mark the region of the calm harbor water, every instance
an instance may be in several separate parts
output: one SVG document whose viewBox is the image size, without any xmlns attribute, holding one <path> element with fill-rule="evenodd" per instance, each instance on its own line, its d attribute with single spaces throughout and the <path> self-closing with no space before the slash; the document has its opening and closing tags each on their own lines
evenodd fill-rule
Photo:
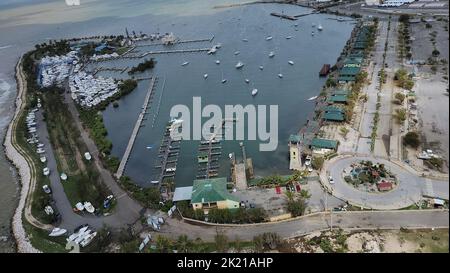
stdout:
<svg viewBox="0 0 450 273">
<path fill-rule="evenodd" d="M 246 104 L 279 105 L 279 146 L 275 152 L 258 152 L 258 142 L 245 142 L 249 156 L 253 158 L 257 175 L 287 172 L 288 163 L 286 138 L 292 133 L 296 133 L 314 107 L 307 99 L 318 94 L 324 81 L 317 76 L 322 63 L 334 63 L 352 29 L 351 23 L 329 20 L 329 15 L 315 15 L 303 17 L 298 21 L 297 32 L 293 22 L 279 19 L 268 15 L 273 11 L 300 14 L 309 10 L 285 5 L 254 5 L 215 10 L 214 5 L 245 2 L 241 0 L 175 0 L 171 1 L 159 0 L 152 1 L 84 0 L 80 7 L 66 7 L 63 0 L 44 0 L 40 1 L 22 0 L 19 6 L 10 1 L 0 3 L 0 115 L 0 134 L 2 143 L 6 127 L 13 113 L 15 93 L 14 66 L 21 54 L 33 48 L 34 44 L 53 39 L 123 33 L 125 28 L 148 33 L 159 32 L 171 32 L 183 39 L 208 38 L 215 34 L 214 43 L 220 42 L 223 46 L 214 57 L 202 53 L 175 55 L 156 56 L 157 64 L 152 73 L 160 78 L 147 122 L 138 136 L 126 173 L 142 185 L 146 185 L 154 170 L 155 154 L 161 140 L 164 124 L 168 120 L 170 108 L 176 104 L 192 105 L 192 96 L 201 96 L 203 105 L 211 103 L 222 106 L 226 104 Z M 104 113 L 105 122 L 114 145 L 113 153 L 121 158 L 150 82 L 143 81 L 134 92 L 122 99 L 118 108 L 108 108 Z M 12 251 L 10 228 L 10 219 L 16 204 L 18 181 L 0 148 L 0 252 Z M 177 185 L 188 185 L 195 176 L 197 142 L 184 142 L 176 176 Z M 238 142 L 224 142 L 220 175 L 228 175 L 229 167 L 227 156 L 230 151 L 238 152 Z M 163 78 L 166 82 L 159 113 L 153 129 L 151 125 L 161 93 Z M 312 22 L 323 24 L 324 31 L 311 37 Z M 209 42 L 181 46 L 181 48 L 210 46 Z M 246 64 L 240 72 L 233 67 L 240 60 Z M 250 91 L 254 87 L 260 91 L 255 98 L 251 98 Z M 272 60 L 267 57 L 268 51 L 275 51 L 276 55 Z M 220 84 L 222 73 L 229 81 L 224 85 Z M 128 63 L 119 61 L 108 65 L 124 66 Z M 191 63 L 185 67 L 179 66 L 184 60 Z M 275 76 L 281 71 L 284 76 L 282 80 Z M 219 67 L 214 62 L 215 58 L 222 60 Z M 249 86 L 243 81 L 248 77 L 252 82 Z M 208 72 L 209 78 L 205 81 L 201 76 Z M 288 65 L 287 60 L 295 61 L 295 66 Z M 265 36 L 273 36 L 272 41 L 266 41 Z M 232 53 L 238 50 L 242 52 L 237 57 Z M 290 41 L 284 38 L 289 35 L 295 36 Z M 263 72 L 258 69 L 259 65 L 264 65 Z M 154 150 L 145 149 L 153 144 Z"/>
</svg>

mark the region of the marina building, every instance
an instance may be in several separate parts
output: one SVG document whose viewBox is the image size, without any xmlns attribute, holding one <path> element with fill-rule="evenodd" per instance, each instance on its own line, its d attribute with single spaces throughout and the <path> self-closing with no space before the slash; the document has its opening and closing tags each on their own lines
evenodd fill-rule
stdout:
<svg viewBox="0 0 450 273">
<path fill-rule="evenodd" d="M 227 189 L 227 180 L 224 176 L 219 178 L 215 178 L 199 180 L 194 180 L 192 189 L 191 202 L 192 206 L 194 210 L 201 209 L 206 210 L 214 208 L 223 209 L 235 209 L 239 208 L 240 203 L 238 198 L 229 193 Z"/>
<path fill-rule="evenodd" d="M 328 98 L 328 103 L 336 103 L 347 104 L 348 98 L 347 99 L 348 94 L 348 90 L 335 90 Z"/>
<path fill-rule="evenodd" d="M 345 115 L 343 109 L 340 108 L 335 106 L 327 106 L 326 108 L 325 106 L 323 118 L 326 121 L 340 122 L 345 121 Z"/>
</svg>

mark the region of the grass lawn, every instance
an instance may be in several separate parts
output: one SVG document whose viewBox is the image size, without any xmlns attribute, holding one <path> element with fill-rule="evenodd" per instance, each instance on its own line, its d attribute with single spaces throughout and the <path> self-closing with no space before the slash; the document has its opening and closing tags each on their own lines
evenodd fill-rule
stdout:
<svg viewBox="0 0 450 273">
<path fill-rule="evenodd" d="M 403 238 L 405 241 L 409 241 L 417 243 L 421 247 L 417 252 L 438 253 L 449 253 L 449 229 L 437 229 L 433 230 L 411 230 L 403 231 L 399 233 L 399 238 Z"/>
</svg>

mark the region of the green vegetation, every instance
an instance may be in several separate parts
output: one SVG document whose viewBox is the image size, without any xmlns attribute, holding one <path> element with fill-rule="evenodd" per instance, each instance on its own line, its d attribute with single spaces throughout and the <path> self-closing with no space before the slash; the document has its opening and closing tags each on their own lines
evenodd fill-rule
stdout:
<svg viewBox="0 0 450 273">
<path fill-rule="evenodd" d="M 345 140 L 348 133 L 349 133 L 349 129 L 345 127 L 340 127 L 340 133 L 344 138 Z"/>
<path fill-rule="evenodd" d="M 149 59 L 151 60 L 145 60 L 144 62 L 140 63 L 135 67 L 132 67 L 128 73 L 129 74 L 134 74 L 138 72 L 143 72 L 149 69 L 153 69 L 155 62 L 153 58 Z"/>
<path fill-rule="evenodd" d="M 321 170 L 323 166 L 324 162 L 324 159 L 325 158 L 316 156 L 312 158 L 311 162 L 311 166 L 316 170 Z"/>
<path fill-rule="evenodd" d="M 410 90 L 414 87 L 414 82 L 412 79 L 411 75 L 408 74 L 407 70 L 403 69 L 398 69 L 395 74 L 394 79 L 397 83 L 398 86 L 405 89 Z"/>
<path fill-rule="evenodd" d="M 23 215 L 22 220 L 23 226 L 28 237 L 33 247 L 45 253 L 64 253 L 70 251 L 65 249 L 66 241 L 64 237 L 48 237 L 48 231 L 41 229 L 37 228 L 32 225 L 26 220 Z"/>
<path fill-rule="evenodd" d="M 254 247 L 257 253 L 258 252 L 263 252 L 267 250 L 273 250 L 280 246 L 282 243 L 280 236 L 276 233 L 271 232 L 267 232 L 260 235 L 254 236 L 253 241 Z"/>
<path fill-rule="evenodd" d="M 406 145 L 412 147 L 416 149 L 420 146 L 421 143 L 419 134 L 416 132 L 409 132 L 403 137 L 403 141 L 404 145 Z"/>
<path fill-rule="evenodd" d="M 407 116 L 407 114 L 406 109 L 402 109 L 404 108 L 400 109 L 396 109 L 394 117 L 395 117 L 396 121 L 400 124 L 401 124 L 406 120 Z"/>
<path fill-rule="evenodd" d="M 438 170 L 442 170 L 443 164 L 444 164 L 444 160 L 442 158 L 438 158 L 434 157 L 430 159 L 424 161 L 425 165 L 426 165 L 431 168 L 434 169 Z"/>
<path fill-rule="evenodd" d="M 46 121 L 50 139 L 54 152 L 58 167 L 60 173 L 65 172 L 68 176 L 68 180 L 62 183 L 66 194 L 73 207 L 77 202 L 89 201 L 97 208 L 102 208 L 104 200 L 110 193 L 101 180 L 98 170 L 93 163 L 86 161 L 83 156 L 87 149 L 84 143 L 81 139 L 80 133 L 75 123 L 60 94 L 63 91 L 57 88 L 49 88 L 43 91 L 43 106 L 45 111 L 44 116 Z"/>
<path fill-rule="evenodd" d="M 402 105 L 404 100 L 406 96 L 402 93 L 395 93 L 394 98 L 395 96 L 395 103 L 399 105 Z"/>
<path fill-rule="evenodd" d="M 231 210 L 227 209 L 220 209 L 214 208 L 209 210 L 207 217 L 209 222 L 216 223 L 232 223 L 236 224 L 251 223 L 257 223 L 266 221 L 267 216 L 266 212 L 261 208 L 240 208 Z M 183 216 L 184 217 L 204 221 L 205 217 L 203 210 L 195 210 L 191 207 L 187 201 L 177 202 L 177 207 Z"/>
<path fill-rule="evenodd" d="M 154 187 L 144 188 L 140 187 L 135 183 L 127 176 L 122 176 L 119 181 L 120 185 L 129 193 L 130 193 L 133 198 L 140 202 L 143 206 L 148 208 L 159 209 L 160 207 L 161 196 L 158 188 Z"/>
</svg>

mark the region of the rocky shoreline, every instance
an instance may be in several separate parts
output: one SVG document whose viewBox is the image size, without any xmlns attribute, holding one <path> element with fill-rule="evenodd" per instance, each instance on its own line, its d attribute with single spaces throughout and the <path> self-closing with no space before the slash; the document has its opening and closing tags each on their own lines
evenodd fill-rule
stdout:
<svg viewBox="0 0 450 273">
<path fill-rule="evenodd" d="M 23 102 L 22 97 L 24 93 L 23 87 L 24 85 L 21 65 L 22 59 L 21 57 L 16 66 L 17 95 L 15 102 L 16 108 L 14 115 L 8 127 L 4 142 L 5 155 L 16 168 L 19 178 L 20 186 L 21 184 L 19 201 L 12 220 L 12 229 L 13 235 L 16 241 L 17 252 L 22 253 L 39 253 L 40 251 L 34 248 L 31 243 L 23 226 L 22 215 L 24 211 L 31 182 L 31 171 L 27 161 L 25 159 L 13 145 L 12 140 L 13 128 L 23 108 Z"/>
</svg>

